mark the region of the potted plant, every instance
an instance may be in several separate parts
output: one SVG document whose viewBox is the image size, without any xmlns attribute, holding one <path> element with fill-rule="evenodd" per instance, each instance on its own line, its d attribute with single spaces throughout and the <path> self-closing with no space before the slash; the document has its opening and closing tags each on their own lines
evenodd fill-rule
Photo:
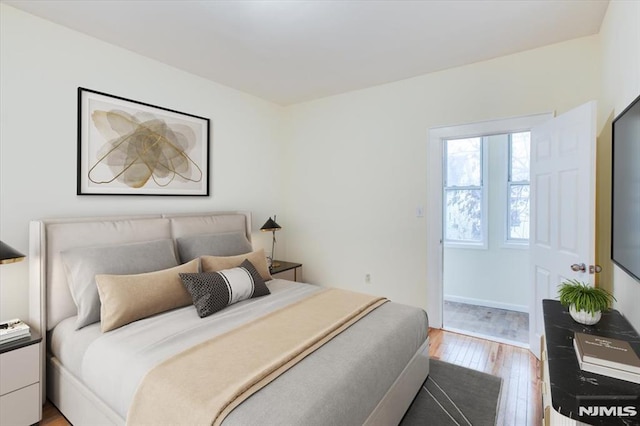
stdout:
<svg viewBox="0 0 640 426">
<path fill-rule="evenodd" d="M 609 309 L 615 297 L 610 293 L 604 289 L 597 287 L 593 287 L 583 282 L 574 279 L 565 281 L 559 285 L 558 290 L 561 304 L 569 307 L 569 311 L 572 317 L 576 322 L 587 325 L 592 325 L 597 323 L 601 317 L 601 312 Z"/>
</svg>

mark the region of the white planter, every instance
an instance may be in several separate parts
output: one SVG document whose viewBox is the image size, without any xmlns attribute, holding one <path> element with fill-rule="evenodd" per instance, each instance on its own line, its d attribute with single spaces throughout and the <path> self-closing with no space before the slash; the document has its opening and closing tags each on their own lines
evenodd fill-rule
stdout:
<svg viewBox="0 0 640 426">
<path fill-rule="evenodd" d="M 569 308 L 570 314 L 575 321 L 582 324 L 587 325 L 591 325 L 595 324 L 600 320 L 601 316 L 601 311 L 598 311 L 593 314 L 583 310 L 577 311 L 573 303 Z"/>
</svg>

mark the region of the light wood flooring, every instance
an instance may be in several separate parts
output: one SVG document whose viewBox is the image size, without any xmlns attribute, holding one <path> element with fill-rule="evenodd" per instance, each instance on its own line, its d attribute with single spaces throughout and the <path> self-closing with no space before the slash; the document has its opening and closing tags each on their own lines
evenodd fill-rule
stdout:
<svg viewBox="0 0 640 426">
<path fill-rule="evenodd" d="M 501 377 L 503 381 L 498 411 L 497 425 L 501 426 L 520 425 L 540 425 L 542 420 L 541 401 L 541 392 L 539 376 L 539 361 L 526 349 L 500 343 L 436 329 L 430 329 L 430 356 L 451 363 L 481 371 Z M 39 425 L 48 426 L 66 426 L 70 424 L 48 400 L 44 407 L 43 419 Z"/>
<path fill-rule="evenodd" d="M 430 357 L 501 377 L 503 381 L 498 410 L 497 425 L 511 426 L 540 425 L 542 421 L 541 390 L 541 384 L 539 376 L 539 362 L 527 349 L 493 341 L 468 336 L 438 329 L 430 329 Z"/>
</svg>

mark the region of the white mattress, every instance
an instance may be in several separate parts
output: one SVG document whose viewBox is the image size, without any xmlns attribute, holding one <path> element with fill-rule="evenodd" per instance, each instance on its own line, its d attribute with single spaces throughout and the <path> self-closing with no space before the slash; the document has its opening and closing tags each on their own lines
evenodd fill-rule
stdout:
<svg viewBox="0 0 640 426">
<path fill-rule="evenodd" d="M 342 422 L 349 418 L 360 424 L 391 385 L 399 373 L 426 338 L 428 324 L 424 311 L 402 305 L 387 303 L 313 354 L 241 405 L 225 421 L 225 425 L 259 421 L 267 408 L 274 420 L 281 416 L 280 424 L 295 424 L 296 419 L 304 418 L 308 420 L 311 411 L 322 424 L 329 419 Z M 235 304 L 209 317 L 200 319 L 192 305 L 138 321 L 107 333 L 101 333 L 99 323 L 75 331 L 75 317 L 64 320 L 53 330 L 50 347 L 52 354 L 103 401 L 124 419 L 139 383 L 147 372 L 156 365 L 185 349 L 317 292 L 321 287 L 281 280 L 267 282 L 272 294 L 266 297 L 251 299 Z M 336 401 L 336 390 L 346 385 L 326 374 L 314 378 L 321 368 L 337 371 L 345 382 L 360 381 L 366 388 L 359 391 L 352 390 L 349 395 L 338 395 Z M 309 381 L 315 381 L 315 389 L 305 397 L 305 392 L 309 392 Z M 273 412 L 274 401 L 279 401 L 277 406 L 281 413 Z M 318 417 L 316 411 L 332 410 Z"/>
</svg>

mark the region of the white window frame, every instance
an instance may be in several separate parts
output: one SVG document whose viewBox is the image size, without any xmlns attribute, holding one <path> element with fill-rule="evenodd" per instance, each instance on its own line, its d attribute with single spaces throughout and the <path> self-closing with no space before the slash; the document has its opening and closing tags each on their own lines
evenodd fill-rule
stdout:
<svg viewBox="0 0 640 426">
<path fill-rule="evenodd" d="M 485 185 L 488 181 L 488 169 L 487 165 L 488 157 L 488 143 L 486 135 L 478 135 L 459 138 L 448 138 L 443 140 L 442 146 L 443 152 L 442 157 L 442 200 L 442 216 L 446 221 L 446 194 L 447 188 L 460 190 L 471 189 L 479 189 L 481 192 L 481 227 L 482 237 L 481 241 L 469 241 L 447 240 L 444 234 L 445 231 L 443 223 L 443 243 L 445 248 L 488 249 L 489 232 L 488 225 L 488 196 L 489 188 Z M 470 139 L 473 138 L 481 138 L 480 156 L 481 178 L 480 186 L 446 187 L 447 166 L 446 145 L 448 140 L 465 139 Z"/>
<path fill-rule="evenodd" d="M 512 170 L 512 134 L 517 133 L 530 132 L 530 130 L 522 130 L 520 131 L 512 131 L 507 134 L 508 138 L 507 145 L 507 156 L 506 160 L 507 164 L 506 189 L 505 200 L 505 206 L 504 210 L 505 214 L 504 219 L 504 247 L 526 249 L 529 247 L 529 239 L 521 239 L 511 238 L 510 233 L 510 224 L 511 220 L 510 201 L 511 187 L 514 186 L 526 185 L 531 187 L 530 179 L 527 181 L 511 181 Z"/>
</svg>

